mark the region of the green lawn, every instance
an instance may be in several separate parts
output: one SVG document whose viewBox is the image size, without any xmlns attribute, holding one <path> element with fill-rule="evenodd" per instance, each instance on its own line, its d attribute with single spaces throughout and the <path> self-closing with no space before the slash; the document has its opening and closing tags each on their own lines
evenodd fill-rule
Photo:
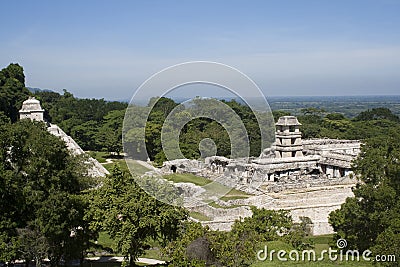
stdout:
<svg viewBox="0 0 400 267">
<path fill-rule="evenodd" d="M 300 262 L 288 261 L 284 262 L 276 260 L 274 261 L 270 261 L 268 260 L 264 262 L 258 262 L 251 265 L 253 267 L 265 267 L 263 266 L 270 267 L 286 266 L 307 267 L 333 267 L 337 266 L 356 267 L 369 267 L 373 266 L 373 264 L 368 262 L 346 261 L 341 261 L 343 262 L 337 261 L 326 261 L 328 260 L 323 261 L 309 262 L 310 261 Z"/>
<path fill-rule="evenodd" d="M 325 254 L 324 260 L 318 261 L 307 261 L 309 260 L 303 261 L 301 259 L 301 251 L 299 251 L 300 261 L 293 261 L 289 259 L 287 253 L 285 257 L 289 261 L 281 261 L 277 259 L 277 252 L 275 252 L 274 256 L 274 260 L 271 261 L 269 257 L 264 261 L 257 260 L 250 266 L 254 267 L 275 266 L 279 266 L 314 267 L 322 267 L 345 266 L 353 267 L 358 266 L 365 267 L 369 267 L 373 266 L 372 262 L 365 262 L 360 255 L 360 262 L 348 260 L 350 261 L 342 261 L 338 260 L 334 261 L 329 260 L 328 256 Z M 322 250 L 328 250 L 330 241 L 332 243 L 332 235 L 324 235 L 320 236 L 308 237 L 314 242 L 315 246 L 313 249 L 315 251 L 316 259 L 320 257 Z M 268 252 L 269 254 L 273 250 L 277 251 L 281 250 L 288 252 L 294 249 L 290 245 L 285 243 L 281 241 L 274 241 L 270 242 L 267 242 Z M 264 246 L 260 244 L 260 245 L 257 251 Z"/>
<path fill-rule="evenodd" d="M 117 165 L 119 166 L 121 170 L 129 172 L 129 170 L 124 159 L 116 159 L 118 160 L 113 160 L 113 163 L 103 164 L 104 167 L 109 171 L 110 171 L 115 167 L 113 166 Z"/>
<path fill-rule="evenodd" d="M 140 164 L 135 160 L 128 159 L 127 162 L 127 163 L 129 166 L 130 170 L 131 170 L 136 174 L 140 176 L 144 174 L 149 171 L 150 171 L 150 169 Z M 127 166 L 125 160 L 125 166 Z"/>
<path fill-rule="evenodd" d="M 242 206 L 243 205 L 237 205 L 223 206 L 218 204 L 214 201 L 213 201 L 209 203 L 208 204 L 208 205 L 215 208 L 230 209 Z"/>
<path fill-rule="evenodd" d="M 101 163 L 105 163 L 106 162 L 106 158 L 107 158 L 111 155 L 107 152 L 101 151 L 88 151 L 90 152 L 86 152 L 88 153 L 90 157 L 94 158 Z"/>
<path fill-rule="evenodd" d="M 162 254 L 159 248 L 157 247 L 155 247 L 151 249 L 145 251 L 144 255 L 139 256 L 142 257 L 146 258 L 162 260 L 167 261 L 169 260 L 169 258 Z"/>
<path fill-rule="evenodd" d="M 199 186 L 204 186 L 212 182 L 212 181 L 203 177 L 197 176 L 189 173 L 185 173 L 179 174 L 176 173 L 174 174 L 165 175 L 164 178 L 175 183 L 181 182 L 192 183 Z"/>
<path fill-rule="evenodd" d="M 168 258 L 162 254 L 159 248 L 158 249 L 159 243 L 155 241 L 149 243 L 153 247 L 150 249 L 145 251 L 145 253 L 139 257 L 141 257 L 148 258 L 162 260 L 168 260 Z M 96 243 L 104 249 L 113 248 L 114 246 L 115 241 L 105 232 L 100 232 L 99 234 L 98 243 Z M 121 256 L 121 255 L 113 253 L 109 254 L 115 256 Z M 101 265 L 105 267 L 107 266 L 105 265 Z M 101 263 L 95 263 L 98 264 L 103 264 Z"/>
<path fill-rule="evenodd" d="M 99 236 L 97 240 L 97 246 L 95 249 L 95 251 L 102 252 L 102 251 L 106 251 L 110 253 L 110 255 L 114 255 L 114 254 L 113 250 L 115 246 L 114 245 L 115 242 L 111 238 L 106 232 L 99 232 Z"/>
<path fill-rule="evenodd" d="M 221 197 L 220 199 L 224 201 L 234 200 L 241 199 L 246 199 L 250 196 L 242 196 L 238 195 L 230 196 L 229 193 L 226 195 Z"/>
<path fill-rule="evenodd" d="M 239 190 L 233 189 L 230 187 L 224 185 L 217 182 L 213 182 L 208 184 L 203 187 L 206 191 L 203 195 L 205 200 L 213 199 L 213 197 L 217 197 L 221 199 L 222 200 L 226 201 L 226 199 L 232 199 L 245 198 L 250 196 L 250 195 L 246 193 Z"/>
<path fill-rule="evenodd" d="M 259 250 L 264 248 L 264 245 L 267 245 L 268 251 L 268 256 L 271 250 L 275 250 L 274 257 L 272 261 L 268 258 L 264 261 L 257 260 L 250 266 L 255 267 L 262 267 L 266 266 L 275 267 L 281 266 L 312 267 L 333 267 L 337 266 L 362 267 L 370 267 L 374 266 L 372 262 L 363 261 L 360 257 L 360 262 L 354 261 L 339 261 L 341 260 L 331 261 L 326 254 L 323 261 L 301 261 L 301 250 L 299 253 L 300 257 L 300 261 L 291 261 L 286 254 L 285 258 L 289 259 L 286 262 L 277 260 L 277 251 L 282 250 L 288 252 L 294 249 L 292 246 L 282 241 L 271 241 L 264 244 L 259 244 L 255 253 Z M 308 237 L 314 242 L 315 246 L 314 248 L 317 260 L 321 254 L 321 251 L 329 248 L 329 245 L 332 241 L 332 235 L 323 235 L 319 236 Z M 145 253 L 140 257 L 150 258 L 169 261 L 167 257 L 163 256 L 158 248 L 159 244 L 155 241 L 151 244 L 154 248 L 145 251 Z M 100 245 L 104 248 L 109 247 L 113 247 L 114 242 L 106 232 L 100 232 L 98 241 L 98 245 Z M 116 267 L 120 266 L 120 263 L 99 263 L 93 262 L 84 264 L 84 267 Z M 211 219 L 206 216 L 198 212 L 190 212 L 190 216 L 201 221 L 207 221 Z"/>
<path fill-rule="evenodd" d="M 200 221 L 209 221 L 212 219 L 207 216 L 203 214 L 198 212 L 193 211 L 189 213 L 190 217 L 191 217 Z"/>
</svg>

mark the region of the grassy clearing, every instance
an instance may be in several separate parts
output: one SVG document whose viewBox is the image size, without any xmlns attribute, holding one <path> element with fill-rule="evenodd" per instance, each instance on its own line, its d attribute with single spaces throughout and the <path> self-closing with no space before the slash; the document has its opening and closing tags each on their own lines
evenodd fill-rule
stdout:
<svg viewBox="0 0 400 267">
<path fill-rule="evenodd" d="M 329 235 L 325 235 L 313 236 L 309 238 L 316 244 L 328 244 L 333 241 L 333 235 L 331 234 L 327 234 Z"/>
<path fill-rule="evenodd" d="M 145 253 L 139 257 L 141 257 L 153 259 L 161 260 L 166 261 L 170 260 L 169 258 L 162 254 L 159 248 L 156 247 L 145 251 Z"/>
<path fill-rule="evenodd" d="M 203 199 L 207 200 L 211 200 L 215 197 L 217 197 L 225 201 L 230 199 L 234 199 L 245 198 L 252 196 L 244 192 L 224 185 L 214 181 L 202 187 L 207 191 L 201 195 L 203 196 Z"/>
<path fill-rule="evenodd" d="M 158 247 L 159 247 L 159 243 L 157 241 L 153 241 L 151 242 L 150 243 L 151 249 L 146 250 L 143 255 L 139 256 L 141 257 L 154 259 L 167 261 L 169 258 L 163 255 Z M 109 249 L 114 247 L 115 245 L 115 241 L 105 232 L 101 232 L 100 231 L 97 245 L 102 247 L 105 250 L 109 250 Z M 110 253 L 110 256 L 123 256 L 118 254 L 114 253 Z M 105 265 L 101 265 L 105 267 L 107 266 Z"/>
<path fill-rule="evenodd" d="M 203 186 L 208 184 L 212 182 L 212 181 L 202 177 L 187 173 L 177 174 L 176 173 L 174 174 L 165 175 L 164 178 L 175 183 L 181 182 L 192 183 L 199 186 Z"/>
<path fill-rule="evenodd" d="M 373 264 L 369 262 L 362 261 L 360 260 L 359 262 L 355 261 L 331 261 L 327 260 L 319 261 L 312 262 L 314 261 L 298 261 L 300 262 L 292 261 L 278 261 L 276 258 L 274 261 L 270 261 L 267 259 L 266 261 L 262 262 L 258 262 L 251 265 L 253 267 L 265 267 L 263 266 L 272 267 L 285 266 L 308 267 L 334 267 L 338 266 L 355 267 L 369 267 L 373 266 Z"/>
<path fill-rule="evenodd" d="M 230 190 L 226 196 L 233 196 L 248 197 L 252 195 L 250 194 L 249 194 L 243 191 L 238 190 L 233 188 L 233 189 Z"/>
<path fill-rule="evenodd" d="M 208 204 L 208 205 L 215 208 L 230 209 L 242 206 L 243 205 L 237 205 L 223 206 L 218 204 L 214 201 L 209 203 Z"/>
<path fill-rule="evenodd" d="M 131 170 L 136 174 L 140 176 L 144 174 L 149 171 L 150 171 L 150 169 L 142 165 L 135 160 L 129 160 L 131 159 L 127 160 L 127 164 L 128 164 L 130 170 Z M 126 166 L 126 161 L 125 164 Z"/>
<path fill-rule="evenodd" d="M 121 170 L 128 172 L 130 172 L 130 168 L 133 172 L 133 173 L 139 176 L 140 176 L 151 170 L 140 164 L 137 161 L 133 160 L 128 160 L 129 168 L 125 159 L 113 159 L 113 163 L 103 164 L 104 167 L 109 171 L 110 171 L 115 167 L 113 166 L 118 165 Z"/>
<path fill-rule="evenodd" d="M 207 216 L 203 214 L 198 212 L 193 211 L 189 213 L 189 216 L 197 220 L 202 221 L 212 221 L 210 220 L 212 219 Z"/>
<path fill-rule="evenodd" d="M 220 198 L 221 200 L 225 201 L 239 199 L 245 199 L 253 195 L 251 195 L 243 191 L 242 191 L 235 189 L 231 189 L 229 192 Z"/>
<path fill-rule="evenodd" d="M 222 196 L 220 199 L 220 200 L 225 201 L 233 200 L 242 199 L 246 199 L 250 196 L 231 196 L 225 195 L 227 196 Z"/>
<path fill-rule="evenodd" d="M 108 152 L 102 151 L 89 151 L 88 153 L 90 157 L 94 158 L 101 163 L 105 163 L 106 162 L 106 158 L 110 157 L 110 154 Z"/>
<path fill-rule="evenodd" d="M 97 240 L 97 244 L 105 249 L 108 248 L 114 248 L 115 243 L 113 239 L 105 232 L 99 232 L 99 236 Z"/>
<path fill-rule="evenodd" d="M 119 167 L 122 171 L 126 171 L 129 172 L 129 170 L 126 163 L 124 159 L 120 159 L 116 160 L 112 160 L 114 161 L 113 163 L 103 164 L 104 167 L 109 171 L 111 171 L 114 167 L 116 165 L 120 166 Z"/>
<path fill-rule="evenodd" d="M 281 241 L 273 241 L 265 243 L 268 249 L 268 258 L 264 261 L 257 260 L 250 266 L 254 267 L 275 266 L 279 266 L 314 267 L 324 267 L 345 266 L 354 267 L 358 266 L 363 267 L 369 267 L 373 266 L 372 262 L 368 262 L 363 260 L 360 255 L 360 261 L 344 261 L 346 260 L 340 261 L 339 259 L 335 261 L 331 261 L 326 253 L 323 260 L 319 261 L 308 261 L 307 256 L 305 261 L 301 261 L 301 251 L 299 251 L 300 261 L 293 261 L 289 259 L 288 254 L 284 255 L 289 261 L 279 261 L 277 257 L 277 251 L 282 250 L 289 252 L 294 248 L 288 244 Z M 329 245 L 332 241 L 333 235 L 322 235 L 320 236 L 313 236 L 308 238 L 314 242 L 315 246 L 313 250 L 315 251 L 316 259 L 320 257 L 322 250 L 329 249 Z M 272 261 L 270 260 L 269 255 L 271 250 L 275 250 L 274 257 Z M 262 245 L 260 244 L 257 250 L 264 249 L 264 244 Z"/>
</svg>

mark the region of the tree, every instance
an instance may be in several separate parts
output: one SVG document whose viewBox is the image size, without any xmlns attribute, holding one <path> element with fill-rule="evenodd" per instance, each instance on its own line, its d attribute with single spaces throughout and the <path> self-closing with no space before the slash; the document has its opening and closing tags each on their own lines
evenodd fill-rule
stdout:
<svg viewBox="0 0 400 267">
<path fill-rule="evenodd" d="M 259 235 L 252 229 L 247 228 L 246 224 L 239 221 L 236 221 L 232 227 L 231 232 L 226 232 L 216 231 L 208 233 L 208 237 L 211 241 L 211 251 L 213 251 L 217 259 L 220 266 L 238 267 L 245 266 L 250 266 L 254 260 L 254 252 L 256 251 L 256 247 L 257 243 L 261 241 Z"/>
<path fill-rule="evenodd" d="M 276 122 L 278 121 L 280 117 L 285 116 L 289 116 L 292 114 L 288 111 L 279 110 L 276 110 L 272 111 L 272 112 L 274 119 L 275 123 Z"/>
<path fill-rule="evenodd" d="M 370 249 L 377 254 L 384 254 L 391 250 L 398 253 L 400 249 L 399 237 L 400 235 L 400 179 L 400 166 L 398 163 L 400 156 L 400 135 L 398 131 L 390 131 L 387 136 L 381 136 L 369 139 L 363 147 L 359 156 L 355 162 L 353 167 L 360 181 L 353 190 L 355 197 L 347 199 L 340 209 L 332 212 L 328 218 L 338 236 L 346 239 L 351 247 L 357 248 L 361 250 Z M 392 241 L 388 250 L 388 241 Z"/>
<path fill-rule="evenodd" d="M 0 71 L 0 112 L 2 112 L 14 122 L 18 119 L 19 112 L 18 112 L 22 105 L 22 102 L 27 99 L 30 94 L 28 90 L 25 86 L 25 77 L 23 72 L 23 68 L 17 64 L 11 64 L 5 68 Z"/>
<path fill-rule="evenodd" d="M 182 225 L 179 231 L 179 238 L 169 244 L 164 251 L 171 259 L 170 266 L 227 266 L 231 267 L 238 266 L 250 266 L 255 259 L 254 254 L 256 248 L 259 244 L 267 241 L 286 240 L 291 240 L 294 225 L 288 211 L 279 210 L 275 211 L 252 207 L 253 216 L 236 220 L 232 227 L 231 231 L 226 232 L 218 231 L 211 231 L 208 227 L 204 227 L 199 223 L 188 222 Z M 296 229 L 296 234 L 301 234 L 301 238 L 305 237 L 307 229 L 305 225 L 299 224 L 303 229 Z M 304 219 L 308 224 L 310 220 Z"/>
<path fill-rule="evenodd" d="M 365 121 L 376 120 L 380 120 L 384 119 L 396 122 L 400 122 L 400 118 L 396 115 L 392 113 L 390 109 L 381 107 L 379 108 L 374 108 L 370 110 L 364 111 L 354 118 L 357 121 Z"/>
<path fill-rule="evenodd" d="M 81 124 L 79 124 L 75 126 L 71 129 L 71 136 L 74 136 L 74 140 L 78 143 L 83 150 L 100 150 L 104 145 L 104 143 L 100 143 L 98 139 L 99 135 L 99 130 L 100 132 L 99 125 L 100 123 L 96 121 L 88 121 Z M 113 132 L 113 134 L 120 134 L 117 132 Z"/>
<path fill-rule="evenodd" d="M 203 239 L 207 240 L 206 235 L 210 230 L 207 226 L 203 227 L 199 222 L 186 221 L 182 224 L 181 224 L 178 230 L 179 237 L 176 239 L 168 243 L 166 247 L 162 251 L 171 258 L 169 265 L 174 267 L 187 266 L 205 266 L 207 263 L 212 264 L 214 260 L 212 255 L 210 255 L 210 244 L 206 242 L 196 242 L 199 244 L 193 243 L 199 239 Z M 211 262 L 207 262 L 208 259 Z"/>
<path fill-rule="evenodd" d="M 125 112 L 124 110 L 113 110 L 108 113 L 104 118 L 103 125 L 99 129 L 97 135 L 97 141 L 99 146 L 106 148 L 109 153 L 113 152 L 119 155 L 122 149 L 122 126 L 124 118 Z"/>
<path fill-rule="evenodd" d="M 91 229 L 98 231 L 100 229 L 105 231 L 116 240 L 116 246 L 115 250 L 129 259 L 130 266 L 134 266 L 137 259 L 149 245 L 150 240 L 159 240 L 162 244 L 166 244 L 167 240 L 172 240 L 176 238 L 181 224 L 187 217 L 187 212 L 181 208 L 168 205 L 158 201 L 146 193 L 136 184 L 135 179 L 130 174 L 124 173 L 116 166 L 104 182 L 103 186 L 96 190 L 93 190 L 90 195 L 90 210 L 86 216 L 91 220 Z"/>
<path fill-rule="evenodd" d="M 19 249 L 19 254 L 26 262 L 30 262 L 33 258 L 36 267 L 41 267 L 43 259 L 46 258 L 49 249 L 49 245 L 45 236 L 41 232 L 36 229 L 32 229 L 32 228 L 28 226 L 18 230 L 19 246 L 18 251 Z"/>
<path fill-rule="evenodd" d="M 106 150 L 110 152 L 120 153 L 122 146 L 121 142 L 122 128 L 122 123 L 127 105 L 126 103 L 114 101 L 110 102 L 103 99 L 81 99 L 74 97 L 74 95 L 64 89 L 64 94 L 61 95 L 55 92 L 41 91 L 36 92 L 35 95 L 41 102 L 42 106 L 45 110 L 45 119 L 52 123 L 57 124 L 68 134 L 85 150 Z"/>
<path fill-rule="evenodd" d="M 152 97 L 149 102 L 148 105 L 149 108 L 152 105 L 154 105 L 152 110 L 151 113 L 156 113 L 160 112 L 162 115 L 164 121 L 165 119 L 169 114 L 178 104 L 174 101 L 171 99 L 164 97 Z"/>
<path fill-rule="evenodd" d="M 275 210 L 258 209 L 254 207 L 250 207 L 253 213 L 252 217 L 247 217 L 243 219 L 243 223 L 246 229 L 251 229 L 261 236 L 264 241 L 268 241 L 277 240 L 281 237 L 288 234 L 293 225 L 292 219 L 288 211 L 283 210 L 273 211 Z"/>
<path fill-rule="evenodd" d="M 85 206 L 83 199 L 79 195 L 82 190 L 88 188 L 86 173 L 86 167 L 82 158 L 71 155 L 62 140 L 48 132 L 44 123 L 27 120 L 22 120 L 13 124 L 2 125 L 0 137 L 0 205 L 1 210 L 0 217 L 0 237 L 5 248 L 0 250 L 0 259 L 10 261 L 19 257 L 33 255 L 28 249 L 32 234 L 37 236 L 41 244 L 47 243 L 48 248 L 46 254 L 50 259 L 53 266 L 58 264 L 61 257 L 67 258 L 73 252 L 67 248 L 77 247 L 67 245 L 78 241 L 70 237 L 71 228 L 85 227 L 85 223 L 82 219 Z M 85 242 L 86 247 L 78 247 L 82 250 L 86 249 L 89 244 Z M 44 255 L 36 250 L 35 255 Z M 39 256 L 35 256 L 36 261 L 40 261 Z M 46 246 L 41 246 L 43 250 Z"/>
<path fill-rule="evenodd" d="M 346 119 L 344 115 L 340 113 L 330 113 L 328 114 L 324 117 L 330 120 L 342 120 Z"/>
</svg>

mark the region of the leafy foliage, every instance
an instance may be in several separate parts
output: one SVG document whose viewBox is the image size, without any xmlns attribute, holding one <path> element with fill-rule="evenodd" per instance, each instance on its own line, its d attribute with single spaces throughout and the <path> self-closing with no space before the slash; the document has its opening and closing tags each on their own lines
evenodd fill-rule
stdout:
<svg viewBox="0 0 400 267">
<path fill-rule="evenodd" d="M 362 112 L 357 116 L 355 118 L 356 121 L 362 121 L 381 120 L 388 120 L 396 122 L 400 122 L 400 118 L 396 115 L 392 113 L 390 109 L 381 107 L 383 108 L 374 108 L 370 110 L 364 111 Z"/>
<path fill-rule="evenodd" d="M 21 107 L 23 101 L 27 99 L 30 94 L 28 90 L 25 86 L 25 77 L 23 72 L 23 68 L 17 64 L 11 64 L 5 68 L 0 71 L 0 111 L 6 116 L 10 118 L 12 122 L 17 121 L 18 115 L 18 111 Z"/>
<path fill-rule="evenodd" d="M 67 260 L 70 256 L 80 254 L 89 244 L 90 232 L 84 232 L 86 224 L 83 220 L 83 215 L 86 203 L 78 193 L 87 187 L 86 170 L 82 158 L 70 155 L 63 141 L 47 132 L 44 124 L 27 120 L 23 120 L 13 124 L 1 124 L 0 145 L 0 211 L 0 232 L 1 244 L 6 246 L 5 250 L 0 250 L 0 260 L 9 261 L 21 257 L 25 257 L 29 260 L 34 258 L 38 263 L 46 255 L 51 261 L 51 265 L 57 265 L 62 256 Z M 80 239 L 70 237 L 71 230 L 78 228 L 83 230 L 76 235 Z M 40 243 L 34 252 L 29 244 L 34 241 Z M 36 235 L 37 240 L 33 240 Z"/>
<path fill-rule="evenodd" d="M 218 231 L 212 231 L 207 227 L 202 227 L 200 223 L 186 222 L 180 229 L 180 236 L 176 241 L 172 242 L 166 247 L 165 252 L 172 260 L 169 266 L 250 266 L 255 259 L 254 254 L 258 244 L 270 241 L 282 240 L 283 241 L 292 240 L 294 233 L 302 239 L 306 234 L 306 230 L 302 228 L 294 229 L 295 225 L 289 215 L 288 211 L 279 210 L 275 211 L 252 207 L 253 216 L 235 221 L 230 232 Z M 303 246 L 301 249 L 307 248 Z"/>
<path fill-rule="evenodd" d="M 85 217 L 91 221 L 91 228 L 95 231 L 103 230 L 113 237 L 116 243 L 115 250 L 120 253 L 129 258 L 130 265 L 133 266 L 135 261 L 149 246 L 149 242 L 153 240 L 160 241 L 163 245 L 168 240 L 172 240 L 176 238 L 181 222 L 186 219 L 187 213 L 184 209 L 168 205 L 160 202 L 143 191 L 136 183 L 134 178 L 128 174 L 124 173 L 116 166 L 109 177 L 104 182 L 101 188 L 91 191 L 89 196 L 90 200 L 90 208 Z"/>
<path fill-rule="evenodd" d="M 55 92 L 43 91 L 35 92 L 35 97 L 40 100 L 45 111 L 45 117 L 47 121 L 57 124 L 69 135 L 74 138 L 81 147 L 85 150 L 103 150 L 118 153 L 122 151 L 122 125 L 125 109 L 128 104 L 116 101 L 112 102 L 106 101 L 103 99 L 82 99 L 76 98 L 65 89 L 63 96 Z"/>
<path fill-rule="evenodd" d="M 340 209 L 331 213 L 329 218 L 332 225 L 340 237 L 346 238 L 350 245 L 361 250 L 370 249 L 377 254 L 387 254 L 399 253 L 400 245 L 399 241 L 400 231 L 400 219 L 399 215 L 400 209 L 400 166 L 398 162 L 400 155 L 400 144 L 399 146 L 400 134 L 391 130 L 386 137 L 381 136 L 369 139 L 363 147 L 360 155 L 354 164 L 354 168 L 361 182 L 353 190 L 355 197 L 347 199 Z"/>
<path fill-rule="evenodd" d="M 249 138 L 250 152 L 250 156 L 258 156 L 261 151 L 261 140 L 260 131 L 255 114 L 252 111 L 248 106 L 240 104 L 234 100 L 221 102 L 227 107 L 226 110 L 220 108 L 221 103 L 210 99 L 195 98 L 188 108 L 183 105 L 179 105 L 172 100 L 163 97 L 151 99 L 149 106 L 156 103 L 151 111 L 146 125 L 145 136 L 146 148 L 150 159 L 156 161 L 157 164 L 161 164 L 166 158 L 163 152 L 161 141 L 161 131 L 167 116 L 173 114 L 175 121 L 188 121 L 179 133 L 179 145 L 183 155 L 187 158 L 199 158 L 202 156 L 199 147 L 201 141 L 207 138 L 212 139 L 216 147 L 216 154 L 228 157 L 233 153 L 231 145 L 233 143 L 231 139 L 238 143 L 237 148 L 238 146 L 240 151 L 243 147 L 247 147 L 243 141 L 244 136 L 234 127 L 239 127 L 228 110 L 233 110 L 240 117 L 240 121 L 244 124 L 245 129 Z M 234 126 L 227 130 L 221 122 L 211 119 L 212 117 L 223 118 L 227 125 Z M 132 125 L 129 133 L 126 133 L 125 140 L 129 140 L 131 136 L 138 136 L 134 132 L 135 127 Z M 149 110 L 143 109 L 143 114 Z M 198 117 L 197 114 L 202 114 L 203 117 Z M 229 130 L 231 136 L 227 135 Z M 238 149 L 233 149 L 234 153 Z M 139 151 L 144 148 L 138 148 Z M 132 153 L 131 156 L 136 156 Z"/>
</svg>

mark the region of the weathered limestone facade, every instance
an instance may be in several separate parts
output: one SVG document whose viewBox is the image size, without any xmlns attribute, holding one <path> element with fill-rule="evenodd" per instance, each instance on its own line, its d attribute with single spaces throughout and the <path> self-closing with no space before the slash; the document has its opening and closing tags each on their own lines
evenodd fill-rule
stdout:
<svg viewBox="0 0 400 267">
<path fill-rule="evenodd" d="M 270 209 L 285 209 L 290 210 L 294 220 L 298 221 L 300 216 L 309 217 L 313 222 L 313 228 L 314 234 L 327 234 L 333 231 L 328 222 L 328 214 L 332 211 L 339 208 L 346 198 L 353 196 L 351 188 L 356 183 L 351 168 L 351 163 L 360 151 L 360 141 L 354 140 L 318 139 L 302 140 L 300 129 L 301 125 L 295 116 L 285 116 L 280 118 L 276 124 L 276 142 L 269 148 L 265 149 L 259 158 L 241 159 L 230 159 L 218 156 L 209 157 L 202 161 L 182 159 L 166 162 L 161 169 L 162 173 L 183 172 L 190 173 L 208 178 L 230 187 L 255 195 L 245 200 L 225 201 L 216 202 L 220 205 L 253 205 Z M 203 222 L 215 229 L 228 230 L 233 221 L 240 217 L 250 216 L 251 212 L 247 207 L 240 207 L 224 211 L 208 206 L 192 208 L 212 218 L 212 222 Z"/>
<path fill-rule="evenodd" d="M 286 116 L 280 117 L 276 125 L 276 158 L 299 157 L 303 156 L 302 150 L 303 150 L 301 138 L 301 133 L 299 127 L 301 125 L 298 121 L 296 117 L 292 116 Z"/>
<path fill-rule="evenodd" d="M 232 186 L 253 194 L 259 194 L 268 191 L 277 191 L 277 183 L 282 191 L 286 184 L 289 190 L 292 182 L 300 186 L 304 180 L 309 184 L 330 184 L 339 180 L 329 180 L 333 178 L 344 178 L 352 176 L 351 161 L 360 153 L 360 142 L 356 140 L 318 139 L 302 140 L 297 118 L 293 116 L 285 116 L 280 118 L 276 124 L 276 142 L 269 148 L 265 149 L 259 158 L 241 159 L 230 159 L 219 156 L 208 157 L 204 161 L 181 159 L 165 162 L 161 170 L 165 173 L 178 172 L 186 172 L 212 179 L 218 176 L 220 182 L 222 176 L 226 177 L 221 180 L 226 186 Z"/>
<path fill-rule="evenodd" d="M 212 229 L 217 229 L 225 231 L 230 230 L 231 226 L 236 219 L 251 216 L 251 211 L 249 206 L 255 206 L 258 208 L 264 208 L 272 210 L 289 210 L 295 222 L 300 222 L 299 217 L 309 217 L 313 223 L 312 226 L 312 233 L 315 235 L 329 234 L 334 232 L 328 221 L 328 216 L 330 212 L 340 208 L 341 204 L 345 202 L 346 198 L 352 196 L 351 188 L 353 184 L 349 183 L 345 184 L 332 186 L 325 186 L 313 188 L 304 188 L 282 191 L 278 193 L 267 193 L 262 195 L 252 196 L 246 199 L 240 199 L 225 201 L 216 201 L 218 205 L 229 207 L 235 204 L 234 208 L 224 209 L 211 207 L 207 205 L 191 208 L 191 210 L 199 212 L 210 218 L 210 221 L 203 221 L 202 224 L 207 225 Z"/>
<path fill-rule="evenodd" d="M 41 108 L 40 101 L 33 97 L 29 97 L 29 99 L 23 102 L 21 110 L 19 111 L 20 115 L 20 119 L 28 119 L 45 122 L 43 114 L 44 114 L 44 109 Z M 48 131 L 52 134 L 62 139 L 65 143 L 70 152 L 74 155 L 80 155 L 85 153 L 79 145 L 68 135 L 59 127 L 55 124 L 47 123 L 48 127 Z M 88 169 L 89 175 L 96 177 L 102 177 L 110 173 L 94 158 L 89 157 L 86 163 L 90 166 Z"/>
<path fill-rule="evenodd" d="M 24 101 L 21 110 L 19 110 L 20 118 L 21 119 L 28 119 L 40 121 L 44 121 L 44 109 L 41 108 L 40 101 L 36 99 L 33 97 L 29 97 L 28 100 Z"/>
</svg>

